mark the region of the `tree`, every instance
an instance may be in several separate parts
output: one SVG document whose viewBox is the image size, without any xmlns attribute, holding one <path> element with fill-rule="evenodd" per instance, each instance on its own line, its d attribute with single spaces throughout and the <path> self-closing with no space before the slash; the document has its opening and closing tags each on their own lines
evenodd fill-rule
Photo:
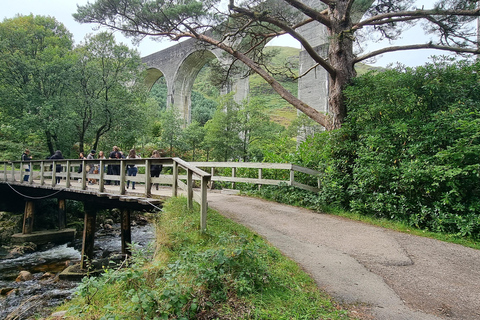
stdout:
<svg viewBox="0 0 480 320">
<path fill-rule="evenodd" d="M 67 90 L 70 84 L 70 73 L 73 66 L 71 51 L 73 42 L 72 36 L 63 25 L 51 17 L 28 15 L 30 16 L 18 16 L 12 19 L 5 19 L 0 25 L 0 92 L 2 103 L 2 110 L 21 128 L 22 134 L 26 136 L 35 132 L 41 132 L 51 155 L 55 150 L 70 144 L 64 142 L 70 134 L 68 129 L 70 122 L 69 114 L 64 109 Z"/>
<path fill-rule="evenodd" d="M 182 121 L 179 117 L 177 110 L 173 108 L 169 108 L 161 112 L 159 120 L 154 127 L 153 135 L 159 137 L 161 141 L 162 145 L 166 145 L 169 151 L 168 152 L 170 156 L 174 156 L 174 148 L 182 149 L 182 143 L 181 139 L 182 129 L 181 130 Z"/>
<path fill-rule="evenodd" d="M 207 148 L 212 147 L 211 156 L 219 161 L 226 161 L 241 157 L 242 142 L 240 134 L 241 130 L 241 125 L 239 121 L 239 113 L 240 105 L 233 100 L 232 93 L 221 97 L 216 111 L 212 119 L 205 124 L 206 133 L 205 140 L 205 145 Z"/>
<path fill-rule="evenodd" d="M 205 128 L 195 121 L 194 121 L 185 128 L 183 132 L 183 136 L 186 148 L 187 149 L 192 151 L 192 161 L 196 161 L 196 152 L 203 142 L 205 137 L 206 132 Z"/>
<path fill-rule="evenodd" d="M 139 40 L 147 36 L 163 37 L 175 41 L 187 38 L 194 38 L 206 44 L 219 48 L 264 78 L 282 98 L 327 129 L 333 129 L 341 126 L 347 113 L 343 91 L 347 84 L 356 76 L 354 65 L 359 62 L 378 55 L 399 50 L 436 49 L 459 53 L 478 54 L 476 32 L 471 22 L 479 15 L 480 9 L 476 8 L 477 0 L 438 0 L 433 8 L 415 7 L 415 0 L 358 0 L 330 0 L 310 1 L 288 0 L 253 0 L 241 1 L 229 0 L 228 8 L 219 0 L 198 1 L 134 0 L 113 1 L 109 0 L 99 0 L 80 7 L 74 16 L 77 21 L 87 23 L 96 23 L 122 32 Z M 267 41 L 281 34 L 289 34 L 298 41 L 317 64 L 325 69 L 329 76 L 329 114 L 320 113 L 296 97 L 278 83 L 263 62 L 260 50 Z M 395 39 L 401 36 L 402 30 L 415 24 L 423 24 L 424 30 L 436 38 L 427 42 L 402 46 L 391 46 L 360 55 L 354 54 L 354 47 L 358 42 L 360 32 L 372 33 L 377 31 L 380 39 Z M 328 57 L 322 57 L 316 51 L 312 41 L 307 40 L 299 31 L 302 26 L 323 25 L 328 31 Z M 309 4 L 320 4 L 316 8 Z"/>
<path fill-rule="evenodd" d="M 72 106 L 76 116 L 76 120 L 74 124 L 77 133 L 80 151 L 84 151 L 84 146 L 87 138 L 92 144 L 94 149 L 98 149 L 99 139 L 114 130 L 119 145 L 122 141 L 127 145 L 133 145 L 137 134 L 136 128 L 141 128 L 145 118 L 142 111 L 146 95 L 142 85 L 142 67 L 141 60 L 137 52 L 122 44 L 116 44 L 113 34 L 105 32 L 99 34 L 87 36 L 84 44 L 76 47 L 77 60 L 72 94 L 75 98 Z"/>
</svg>

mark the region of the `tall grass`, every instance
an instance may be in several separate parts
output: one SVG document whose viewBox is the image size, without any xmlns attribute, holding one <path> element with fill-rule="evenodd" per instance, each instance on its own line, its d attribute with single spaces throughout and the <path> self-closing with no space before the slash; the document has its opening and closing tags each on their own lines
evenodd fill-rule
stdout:
<svg viewBox="0 0 480 320">
<path fill-rule="evenodd" d="M 260 237 L 243 227 L 225 218 L 211 209 L 208 213 L 208 230 L 203 233 L 199 231 L 198 207 L 193 211 L 187 210 L 185 198 L 172 199 L 166 202 L 163 213 L 153 217 L 157 226 L 156 248 L 152 251 L 135 250 L 127 268 L 105 270 L 101 276 L 84 279 L 74 299 L 62 307 L 71 319 L 349 319 L 348 311 L 343 309 L 317 288 L 313 280 L 294 263 Z"/>
</svg>

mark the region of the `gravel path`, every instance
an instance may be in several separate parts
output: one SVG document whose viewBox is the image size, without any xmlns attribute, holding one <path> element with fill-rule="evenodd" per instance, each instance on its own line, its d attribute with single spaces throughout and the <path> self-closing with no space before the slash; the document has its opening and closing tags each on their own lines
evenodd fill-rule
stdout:
<svg viewBox="0 0 480 320">
<path fill-rule="evenodd" d="M 248 227 L 265 238 L 273 245 L 302 266 L 315 280 L 319 286 L 339 301 L 366 305 L 374 319 L 394 320 L 399 319 L 411 320 L 448 319 L 480 319 L 480 251 L 431 239 L 405 234 L 334 216 L 317 213 L 313 211 L 259 199 L 216 192 L 208 193 L 209 206 L 229 218 Z"/>
</svg>

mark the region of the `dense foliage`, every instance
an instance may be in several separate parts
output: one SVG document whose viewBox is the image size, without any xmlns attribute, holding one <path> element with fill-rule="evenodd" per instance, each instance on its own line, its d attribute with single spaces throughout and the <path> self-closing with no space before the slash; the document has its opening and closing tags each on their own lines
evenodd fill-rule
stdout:
<svg viewBox="0 0 480 320">
<path fill-rule="evenodd" d="M 358 78 L 346 91 L 350 112 L 344 126 L 337 131 L 322 134 L 307 140 L 299 150 L 297 161 L 309 167 L 317 167 L 323 174 L 321 178 L 322 190 L 319 195 L 318 203 L 345 207 L 363 214 L 403 221 L 420 228 L 478 238 L 480 230 L 480 190 L 478 182 L 480 177 L 480 91 L 479 80 L 480 64 L 465 62 L 451 63 L 443 59 L 415 69 L 400 67 L 394 70 L 368 74 Z"/>
</svg>

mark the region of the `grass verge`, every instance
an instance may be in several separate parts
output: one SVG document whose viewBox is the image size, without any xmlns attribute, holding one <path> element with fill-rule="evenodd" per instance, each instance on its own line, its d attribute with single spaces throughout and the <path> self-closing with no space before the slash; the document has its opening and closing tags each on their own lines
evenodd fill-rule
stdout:
<svg viewBox="0 0 480 320">
<path fill-rule="evenodd" d="M 154 218 L 157 228 L 156 248 L 152 250 L 135 250 L 127 268 L 108 269 L 99 277 L 84 278 L 74 299 L 59 308 L 67 311 L 67 319 L 352 319 L 346 310 L 337 305 L 329 296 L 319 290 L 314 281 L 293 262 L 248 229 L 225 218 L 211 209 L 208 213 L 208 230 L 203 233 L 199 231 L 199 220 L 198 207 L 188 211 L 185 198 L 172 198 L 166 202 L 162 213 Z"/>
</svg>

